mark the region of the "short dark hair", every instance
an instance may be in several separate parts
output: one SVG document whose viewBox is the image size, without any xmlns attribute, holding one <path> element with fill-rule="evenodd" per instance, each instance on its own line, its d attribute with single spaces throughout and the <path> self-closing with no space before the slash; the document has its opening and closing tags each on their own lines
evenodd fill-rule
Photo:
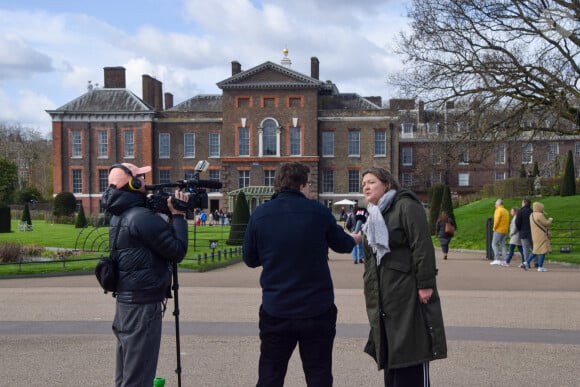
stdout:
<svg viewBox="0 0 580 387">
<path fill-rule="evenodd" d="M 274 188 L 275 192 L 293 189 L 294 190 L 299 190 L 300 186 L 308 184 L 308 175 L 310 172 L 310 168 L 305 164 L 298 162 L 287 162 L 289 163 L 284 163 L 279 166 L 274 178 Z"/>
<path fill-rule="evenodd" d="M 383 168 L 379 167 L 375 167 L 373 166 L 363 171 L 361 178 L 370 173 L 376 176 L 380 181 L 389 186 L 389 189 L 393 189 L 397 190 L 400 188 L 399 184 L 395 178 L 394 178 L 390 172 Z"/>
</svg>

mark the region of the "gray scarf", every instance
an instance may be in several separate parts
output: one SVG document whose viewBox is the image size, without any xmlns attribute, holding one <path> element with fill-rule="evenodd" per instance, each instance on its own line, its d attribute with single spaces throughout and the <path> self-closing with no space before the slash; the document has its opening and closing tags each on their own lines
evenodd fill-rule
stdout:
<svg viewBox="0 0 580 387">
<path fill-rule="evenodd" d="M 366 222 L 363 226 L 363 231 L 367 238 L 368 243 L 371 247 L 376 256 L 377 266 L 379 266 L 382 258 L 386 253 L 390 252 L 389 243 L 389 234 L 382 213 L 392 202 L 397 192 L 396 190 L 390 188 L 380 199 L 377 205 L 369 203 L 367 207 L 369 214 Z"/>
</svg>

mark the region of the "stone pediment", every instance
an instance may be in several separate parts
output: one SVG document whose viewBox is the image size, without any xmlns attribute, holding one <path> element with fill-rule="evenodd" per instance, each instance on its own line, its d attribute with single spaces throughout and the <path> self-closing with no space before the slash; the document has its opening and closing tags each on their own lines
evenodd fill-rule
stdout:
<svg viewBox="0 0 580 387">
<path fill-rule="evenodd" d="M 266 62 L 258 66 L 241 72 L 216 84 L 223 90 L 230 89 L 272 89 L 321 88 L 324 84 L 317 79 L 310 77 L 286 67 L 270 62 Z"/>
</svg>

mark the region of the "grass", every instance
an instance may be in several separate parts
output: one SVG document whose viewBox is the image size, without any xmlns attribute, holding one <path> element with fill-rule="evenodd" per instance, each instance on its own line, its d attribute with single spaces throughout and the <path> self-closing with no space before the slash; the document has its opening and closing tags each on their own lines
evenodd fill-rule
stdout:
<svg viewBox="0 0 580 387">
<path fill-rule="evenodd" d="M 82 229 L 76 229 L 74 225 L 56 224 L 38 220 L 33 222 L 33 231 L 22 232 L 18 230 L 18 220 L 12 220 L 12 232 L 0 234 L 0 253 L 3 246 L 10 245 L 44 246 L 45 250 L 41 255 L 49 261 L 43 262 L 26 262 L 4 263 L 0 264 L 0 276 L 63 272 L 93 271 L 98 258 L 102 255 L 108 254 L 108 227 L 89 227 Z M 225 244 L 229 236 L 230 226 L 208 226 L 198 227 L 189 226 L 189 243 L 188 253 L 179 268 L 191 269 L 202 271 L 240 260 L 241 250 L 238 246 L 230 246 Z M 217 241 L 217 246 L 215 250 L 210 249 L 210 241 Z"/>
<path fill-rule="evenodd" d="M 555 219 L 551 227 L 552 233 L 551 243 L 553 253 L 546 256 L 547 260 L 580 264 L 580 220 L 577 215 L 580 207 L 580 195 L 561 197 L 557 196 L 538 198 L 532 198 L 532 202 L 539 201 L 544 204 L 547 216 Z M 493 223 L 494 205 L 496 198 L 487 198 L 453 209 L 457 224 L 457 230 L 450 244 L 450 249 L 486 250 L 486 222 L 489 217 Z M 513 207 L 521 208 L 521 198 L 504 199 L 504 207 L 509 210 Z M 560 253 L 560 247 L 571 246 L 573 250 L 569 253 Z M 434 243 L 438 245 L 438 241 L 434 237 Z"/>
</svg>

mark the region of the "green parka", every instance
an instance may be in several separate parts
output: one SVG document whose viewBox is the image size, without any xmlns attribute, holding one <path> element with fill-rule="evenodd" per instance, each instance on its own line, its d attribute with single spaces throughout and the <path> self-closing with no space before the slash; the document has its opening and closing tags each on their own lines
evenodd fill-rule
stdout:
<svg viewBox="0 0 580 387">
<path fill-rule="evenodd" d="M 436 286 L 436 275 L 435 252 L 428 226 L 425 211 L 417 197 L 409 190 L 400 190 L 396 195 L 391 205 L 382 212 L 389 232 L 389 246 L 391 251 L 383 257 L 378 268 L 376 258 L 365 237 L 364 242 L 365 255 L 364 288 L 367 313 L 371 328 L 365 351 L 376 360 L 379 369 L 405 367 L 447 357 L 446 339 L 440 301 Z M 427 304 L 420 304 L 418 296 L 418 289 L 433 288 L 433 294 Z"/>
</svg>

